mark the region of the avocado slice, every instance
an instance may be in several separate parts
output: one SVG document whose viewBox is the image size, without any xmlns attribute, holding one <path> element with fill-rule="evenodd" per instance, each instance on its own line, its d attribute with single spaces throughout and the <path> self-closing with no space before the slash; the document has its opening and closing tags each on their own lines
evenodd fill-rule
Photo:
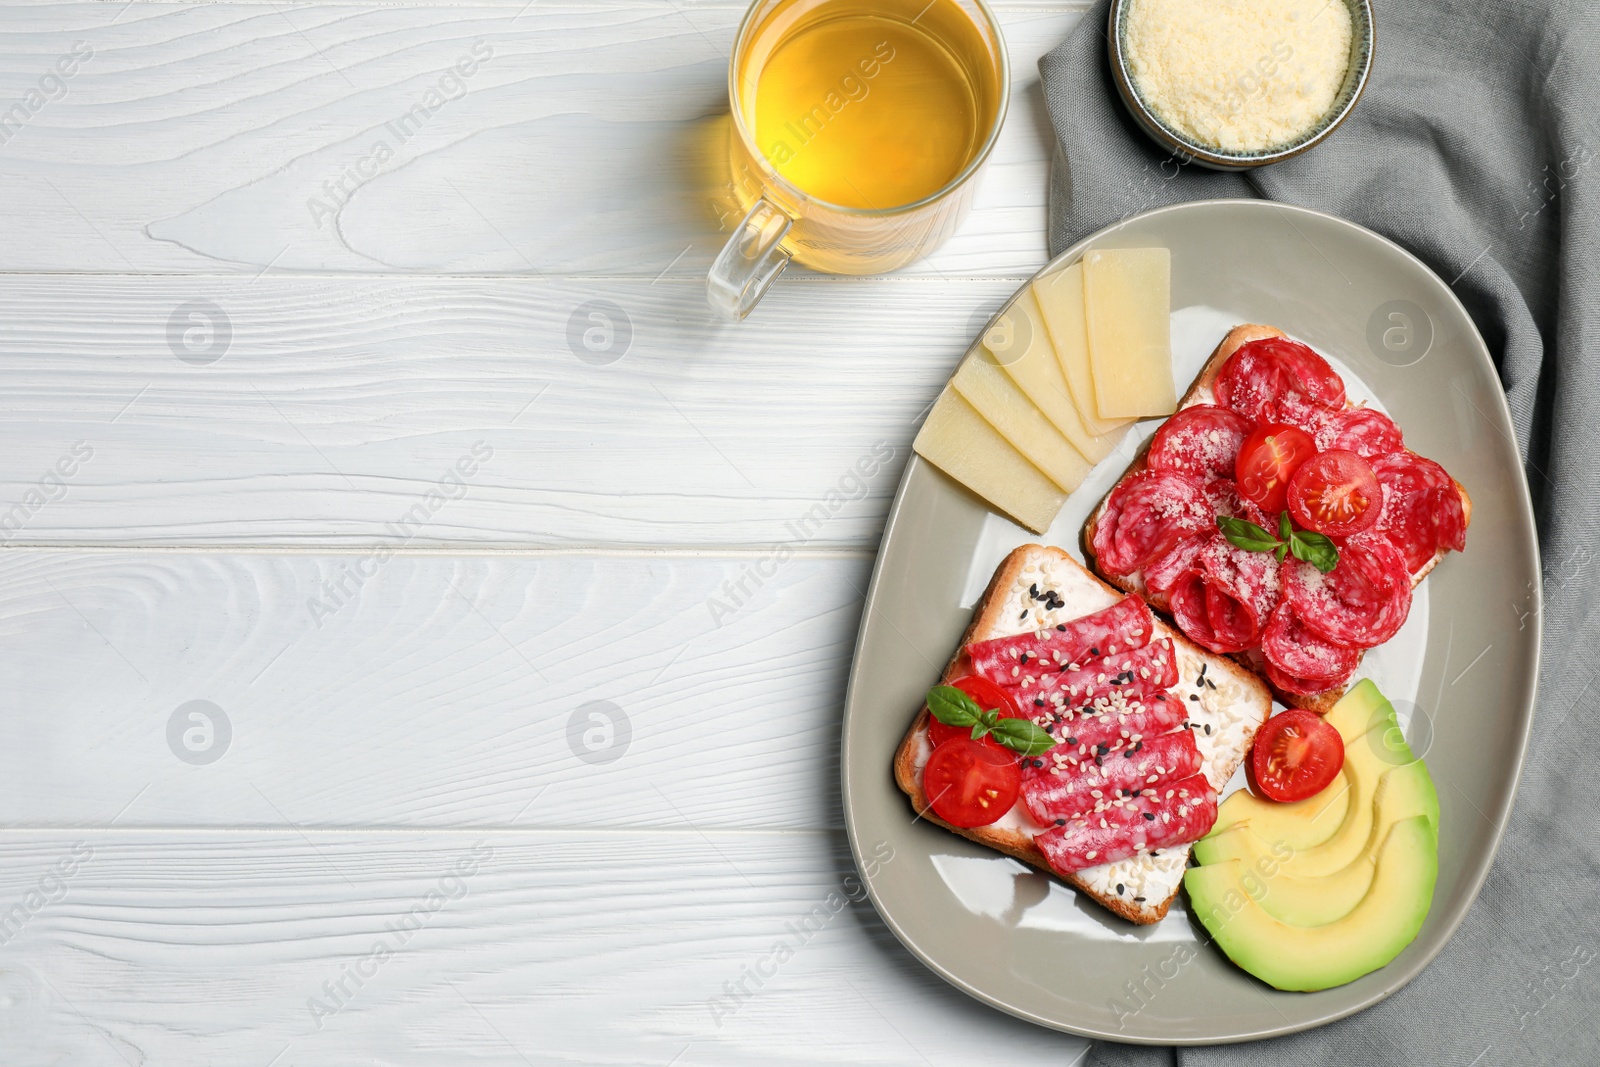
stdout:
<svg viewBox="0 0 1600 1067">
<path fill-rule="evenodd" d="M 1324 720 L 1336 728 L 1347 746 L 1364 735 L 1381 722 L 1394 722 L 1394 708 L 1370 679 L 1363 679 L 1347 691 L 1327 714 Z"/>
<path fill-rule="evenodd" d="M 1294 854 L 1284 846 L 1276 859 L 1268 845 L 1253 836 L 1251 829 L 1241 825 L 1229 830 L 1216 841 L 1216 863 L 1238 862 L 1242 881 L 1263 909 L 1274 918 L 1298 926 L 1319 926 L 1342 919 L 1358 906 L 1371 887 L 1376 866 L 1376 848 L 1364 851 L 1346 867 L 1322 877 L 1302 877 L 1285 872 L 1281 861 Z"/>
<path fill-rule="evenodd" d="M 1250 866 L 1265 857 L 1274 857 L 1282 874 L 1304 879 L 1329 878 L 1357 861 L 1364 854 L 1377 851 L 1392 825 L 1405 818 L 1422 815 L 1437 830 L 1439 814 L 1437 794 L 1424 763 L 1419 761 L 1377 774 L 1375 787 L 1370 784 L 1377 769 L 1358 760 L 1352 775 L 1353 785 L 1350 814 L 1328 841 L 1303 849 L 1261 839 L 1247 823 L 1235 828 L 1248 832 L 1222 835 L 1208 841 L 1201 862 L 1210 864 L 1238 858 Z M 1386 766 L 1374 756 L 1370 759 L 1380 767 Z M 1361 752 L 1365 746 L 1357 746 L 1351 752 Z"/>
<path fill-rule="evenodd" d="M 1399 820 L 1389 831 L 1377 859 L 1371 886 L 1353 910 L 1336 921 L 1312 927 L 1293 925 L 1271 915 L 1257 899 L 1267 890 L 1261 882 L 1248 882 L 1244 865 L 1238 859 L 1190 869 L 1184 877 L 1192 911 L 1227 955 L 1243 969 L 1280 990 L 1313 991 L 1344 984 L 1388 964 L 1416 937 L 1430 908 L 1438 871 L 1436 830 L 1425 815 Z"/>
<path fill-rule="evenodd" d="M 1342 772 L 1328 787 L 1310 798 L 1292 803 L 1277 803 L 1238 790 L 1222 802 L 1211 835 L 1218 835 L 1243 822 L 1249 822 L 1257 836 L 1268 842 L 1281 842 L 1298 851 L 1327 841 L 1347 820 L 1352 793 L 1350 779 Z M 1394 730 L 1396 723 L 1392 707 L 1370 679 L 1363 679 L 1342 697 L 1331 710 L 1325 720 L 1339 732 L 1347 751 L 1361 743 L 1387 748 L 1395 738 L 1388 733 L 1365 736 L 1375 729 Z M 1386 761 L 1395 764 L 1410 761 L 1409 755 L 1401 759 L 1385 751 Z M 1203 848 L 1196 851 L 1202 862 L 1212 862 L 1203 855 Z"/>
</svg>

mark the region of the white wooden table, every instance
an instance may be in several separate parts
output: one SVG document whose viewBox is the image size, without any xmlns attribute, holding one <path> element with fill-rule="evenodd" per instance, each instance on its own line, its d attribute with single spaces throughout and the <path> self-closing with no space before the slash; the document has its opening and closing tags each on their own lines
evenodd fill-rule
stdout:
<svg viewBox="0 0 1600 1067">
<path fill-rule="evenodd" d="M 30 1065 L 664 1064 L 1073 1062 L 1083 1043 L 1011 1020 L 945 986 L 897 944 L 867 902 L 827 903 L 855 883 L 839 810 L 837 749 L 844 684 L 872 555 L 919 416 L 987 314 L 1043 261 L 1049 131 L 1034 65 L 1081 14 L 1072 0 L 1001 8 L 1017 79 L 1010 118 L 970 220 L 948 247 L 890 279 L 787 275 L 745 325 L 714 326 L 703 303 L 703 273 L 721 240 L 710 144 L 720 132 L 727 53 L 743 4 L 723 0 L 209 3 L 9 3 L 0 22 L 1 109 L 0 220 L 0 633 L 0 1063 Z M 891 457 L 865 479 L 851 471 L 873 453 Z M 827 521 L 795 526 L 820 501 Z"/>
</svg>

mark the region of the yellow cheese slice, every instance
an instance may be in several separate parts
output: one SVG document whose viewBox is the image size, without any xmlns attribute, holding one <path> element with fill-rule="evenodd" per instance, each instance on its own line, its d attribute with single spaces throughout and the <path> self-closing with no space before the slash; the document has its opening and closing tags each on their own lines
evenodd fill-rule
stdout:
<svg viewBox="0 0 1600 1067">
<path fill-rule="evenodd" d="M 1072 399 L 1031 288 L 1024 288 L 1009 308 L 983 336 L 980 355 L 1001 367 L 1028 398 L 1091 464 L 1097 463 L 1111 452 L 1120 438 L 1120 433 L 1093 435 L 1085 426 Z"/>
<path fill-rule="evenodd" d="M 960 396 L 948 387 L 936 402 L 915 439 L 914 448 L 919 455 L 1025 527 L 1041 534 L 1048 529 L 1067 496 L 1014 448 Z"/>
<path fill-rule="evenodd" d="M 1096 413 L 1098 409 L 1089 355 L 1084 297 L 1082 263 L 1078 262 L 1036 280 L 1032 287 L 1056 356 L 1081 420 L 1087 432 L 1094 435 L 1104 435 L 1125 425 L 1129 419 L 1100 419 Z"/>
<path fill-rule="evenodd" d="M 973 355 L 964 360 L 949 384 L 1015 448 L 1065 492 L 1070 493 L 1082 483 L 1092 466 L 1037 408 L 1004 372 L 981 356 Z"/>
<path fill-rule="evenodd" d="M 1084 288 L 1089 350 L 1099 418 L 1167 416 L 1175 412 L 1177 399 L 1172 374 L 1170 343 L 1170 252 L 1164 248 L 1096 250 L 1084 255 Z"/>
</svg>

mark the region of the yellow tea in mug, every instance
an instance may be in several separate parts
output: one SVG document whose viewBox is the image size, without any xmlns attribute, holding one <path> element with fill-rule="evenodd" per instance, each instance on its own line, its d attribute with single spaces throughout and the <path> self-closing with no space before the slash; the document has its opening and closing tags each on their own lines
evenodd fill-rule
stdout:
<svg viewBox="0 0 1600 1067">
<path fill-rule="evenodd" d="M 987 142 L 1002 91 L 992 45 L 955 0 L 798 0 L 777 6 L 756 29 L 738 67 L 745 124 L 760 151 L 781 176 L 809 197 L 851 209 L 885 210 L 932 196 L 962 174 Z"/>
</svg>

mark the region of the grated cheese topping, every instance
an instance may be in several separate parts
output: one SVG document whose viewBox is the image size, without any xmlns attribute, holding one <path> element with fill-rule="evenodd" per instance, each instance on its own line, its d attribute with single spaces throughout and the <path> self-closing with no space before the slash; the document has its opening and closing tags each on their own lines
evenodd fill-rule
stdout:
<svg viewBox="0 0 1600 1067">
<path fill-rule="evenodd" d="M 1350 10 L 1342 0 L 1133 0 L 1127 14 L 1125 48 L 1129 70 L 1139 97 L 1164 123 L 1193 141 L 1235 154 L 1262 152 L 1295 142 L 1317 127 L 1334 108 L 1349 68 L 1353 26 Z"/>
</svg>

